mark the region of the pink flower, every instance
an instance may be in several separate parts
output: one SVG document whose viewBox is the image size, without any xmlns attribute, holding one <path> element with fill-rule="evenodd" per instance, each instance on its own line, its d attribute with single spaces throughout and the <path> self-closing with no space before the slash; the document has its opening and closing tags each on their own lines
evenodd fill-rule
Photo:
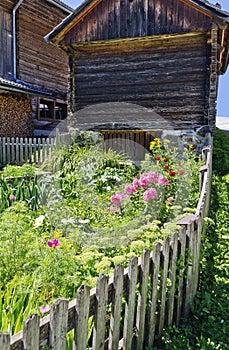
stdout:
<svg viewBox="0 0 229 350">
<path fill-rule="evenodd" d="M 51 242 L 50 239 L 47 244 L 50 248 L 54 248 L 54 249 L 58 247 L 60 244 L 58 239 L 54 238 Z"/>
<path fill-rule="evenodd" d="M 178 171 L 178 175 L 183 175 L 184 174 L 184 170 L 183 169 L 179 169 Z"/>
<path fill-rule="evenodd" d="M 165 177 L 161 176 L 160 176 L 158 180 L 158 184 L 160 185 L 164 185 L 165 186 L 169 184 L 169 182 Z"/>
<path fill-rule="evenodd" d="M 152 183 L 157 183 L 158 181 L 159 176 L 154 172 L 150 172 L 152 173 L 149 173 L 147 177 L 148 177 L 149 181 L 154 182 Z"/>
<path fill-rule="evenodd" d="M 117 207 L 121 205 L 123 198 L 127 197 L 126 196 L 126 195 L 119 192 L 115 193 L 117 194 L 111 196 L 111 202 Z"/>
<path fill-rule="evenodd" d="M 158 197 L 158 194 L 156 190 L 157 189 L 151 188 L 147 190 L 143 193 L 143 197 L 144 201 L 148 201 L 150 200 Z"/>
<path fill-rule="evenodd" d="M 139 181 L 139 185 L 141 188 L 145 187 L 149 185 L 149 179 L 147 175 L 148 174 L 144 174 L 144 172 L 140 177 Z"/>
<path fill-rule="evenodd" d="M 114 213 L 117 209 L 117 207 L 112 207 L 111 205 L 110 209 L 110 213 Z"/>
<path fill-rule="evenodd" d="M 130 184 L 126 184 L 125 187 L 125 193 L 128 195 L 130 195 L 136 192 L 136 188 L 132 185 Z"/>
<path fill-rule="evenodd" d="M 174 198 L 172 197 L 168 197 L 166 201 L 170 203 L 174 201 Z"/>
<path fill-rule="evenodd" d="M 140 186 L 139 181 L 140 180 L 134 179 L 133 181 L 133 185 L 135 189 L 139 186 Z"/>
<path fill-rule="evenodd" d="M 15 197 L 12 193 L 9 197 L 10 200 L 16 200 L 16 195 Z"/>
<path fill-rule="evenodd" d="M 44 306 L 42 306 L 38 309 L 40 309 L 40 314 L 41 312 L 42 316 L 46 313 L 50 311 L 51 307 L 48 305 Z"/>
</svg>

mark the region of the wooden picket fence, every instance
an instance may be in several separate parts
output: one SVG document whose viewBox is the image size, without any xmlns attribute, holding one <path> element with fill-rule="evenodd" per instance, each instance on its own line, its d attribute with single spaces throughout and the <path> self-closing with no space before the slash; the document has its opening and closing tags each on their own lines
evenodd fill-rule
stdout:
<svg viewBox="0 0 229 350">
<path fill-rule="evenodd" d="M 0 333 L 0 350 L 36 350 L 43 349 L 66 350 L 66 334 L 74 329 L 73 350 L 84 350 L 88 349 L 97 350 L 105 349 L 112 350 L 140 350 L 153 347 L 156 336 L 160 336 L 164 327 L 174 324 L 179 324 L 181 316 L 187 316 L 190 310 L 190 306 L 197 291 L 199 275 L 199 261 L 203 220 L 208 211 L 209 207 L 211 184 L 211 159 L 212 155 L 211 148 L 207 147 L 202 152 L 205 164 L 200 171 L 200 199 L 195 214 L 190 215 L 179 221 L 180 231 L 173 233 L 172 238 L 165 237 L 163 243 L 156 243 L 152 252 L 144 249 L 140 262 L 135 256 L 130 259 L 129 266 L 125 269 L 121 264 L 116 267 L 113 277 L 109 279 L 106 275 L 101 275 L 97 282 L 96 288 L 90 290 L 89 286 L 83 285 L 77 291 L 76 299 L 71 301 L 64 299 L 59 299 L 52 307 L 49 315 L 41 319 L 38 315 L 33 315 L 24 321 L 24 330 L 12 336 L 6 333 Z M 88 319 L 93 316 L 93 331 L 89 346 L 87 342 L 88 332 Z"/>
<path fill-rule="evenodd" d="M 23 165 L 21 164 L 27 163 L 40 164 L 50 157 L 52 151 L 54 147 L 59 147 L 61 143 L 69 143 L 70 137 L 69 133 L 63 134 L 59 134 L 58 128 L 54 137 L 46 138 L 13 138 L 4 137 L 0 138 L 0 168 L 8 164 Z"/>
</svg>

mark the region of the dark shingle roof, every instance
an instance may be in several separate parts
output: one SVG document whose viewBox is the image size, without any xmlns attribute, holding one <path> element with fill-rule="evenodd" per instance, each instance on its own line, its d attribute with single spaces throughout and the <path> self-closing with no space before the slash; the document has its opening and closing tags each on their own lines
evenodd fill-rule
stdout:
<svg viewBox="0 0 229 350">
<path fill-rule="evenodd" d="M 31 85 L 21 81 L 16 81 L 4 79 L 5 78 L 0 77 L 0 90 L 3 90 L 7 92 L 16 92 L 39 96 L 52 97 L 52 93 L 47 91 L 47 90 L 40 88 L 34 87 Z"/>
</svg>

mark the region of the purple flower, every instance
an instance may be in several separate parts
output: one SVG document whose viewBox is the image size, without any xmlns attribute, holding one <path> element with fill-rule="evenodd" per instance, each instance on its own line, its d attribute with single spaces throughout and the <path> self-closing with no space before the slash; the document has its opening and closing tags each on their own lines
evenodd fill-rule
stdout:
<svg viewBox="0 0 229 350">
<path fill-rule="evenodd" d="M 122 201 L 126 196 L 126 195 L 119 192 L 115 193 L 117 194 L 111 196 L 111 202 L 117 207 L 121 205 Z"/>
<path fill-rule="evenodd" d="M 147 190 L 143 193 L 143 197 L 144 201 L 148 201 L 150 200 L 158 197 L 158 194 L 156 190 L 157 189 L 151 188 Z"/>
<path fill-rule="evenodd" d="M 54 248 L 54 249 L 58 247 L 60 244 L 58 239 L 54 238 L 51 242 L 50 239 L 47 244 L 50 248 Z"/>
<path fill-rule="evenodd" d="M 136 188 L 132 185 L 130 184 L 126 184 L 125 186 L 125 190 L 124 190 L 127 195 L 130 195 L 136 192 Z"/>
<path fill-rule="evenodd" d="M 16 195 L 15 197 L 12 193 L 9 197 L 10 200 L 16 200 Z"/>
<path fill-rule="evenodd" d="M 38 309 L 40 309 L 40 314 L 41 312 L 42 316 L 46 313 L 50 311 L 50 309 L 51 309 L 49 305 L 45 305 L 47 306 L 42 306 Z"/>
<path fill-rule="evenodd" d="M 162 176 L 158 178 L 158 184 L 160 185 L 164 185 L 165 186 L 169 184 L 169 181 L 165 178 Z"/>
</svg>

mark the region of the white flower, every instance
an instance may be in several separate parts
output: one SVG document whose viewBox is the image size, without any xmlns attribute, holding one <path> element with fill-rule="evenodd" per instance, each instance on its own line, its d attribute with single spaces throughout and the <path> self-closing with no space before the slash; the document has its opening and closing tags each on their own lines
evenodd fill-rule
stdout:
<svg viewBox="0 0 229 350">
<path fill-rule="evenodd" d="M 42 225 L 43 222 L 45 218 L 45 215 L 41 215 L 37 218 L 36 219 L 34 224 L 34 228 L 36 228 Z"/>
</svg>

